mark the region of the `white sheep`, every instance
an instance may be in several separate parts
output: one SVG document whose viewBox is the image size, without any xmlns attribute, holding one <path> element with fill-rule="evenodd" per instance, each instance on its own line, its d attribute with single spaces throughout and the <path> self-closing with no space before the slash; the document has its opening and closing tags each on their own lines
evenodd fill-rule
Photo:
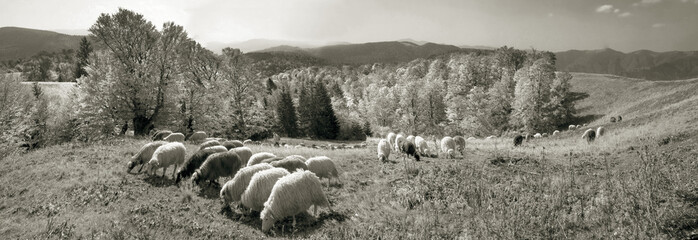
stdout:
<svg viewBox="0 0 698 240">
<path fill-rule="evenodd" d="M 561 132 L 559 130 L 555 130 L 552 135 L 555 136 Z"/>
<path fill-rule="evenodd" d="M 456 146 L 454 141 L 452 137 L 446 136 L 441 141 L 441 150 L 442 152 L 447 154 L 447 158 L 455 158 L 455 150 Z"/>
<path fill-rule="evenodd" d="M 261 163 L 264 160 L 272 158 L 276 158 L 277 156 L 271 153 L 267 152 L 259 152 L 261 153 L 256 153 L 251 156 L 247 164 L 247 166 L 250 166 Z"/>
<path fill-rule="evenodd" d="M 391 151 L 391 146 L 388 141 L 389 140 L 383 139 L 381 139 L 378 144 L 377 150 L 378 154 L 378 157 L 381 162 L 387 162 L 389 158 Z"/>
<path fill-rule="evenodd" d="M 162 177 L 164 177 L 167 169 L 170 165 L 174 165 L 173 175 L 173 179 L 175 178 L 175 174 L 178 165 L 183 164 L 185 159 L 186 154 L 186 150 L 185 146 L 181 143 L 177 142 L 171 142 L 173 143 L 168 143 L 161 146 L 156 149 L 147 165 L 148 172 L 154 174 L 156 170 L 160 168 L 164 168 Z"/>
<path fill-rule="evenodd" d="M 246 190 L 242 193 L 240 202 L 244 206 L 254 211 L 260 211 L 264 208 L 264 204 L 268 199 L 275 184 L 279 179 L 290 174 L 286 169 L 280 168 L 272 168 L 260 171 L 254 174 L 250 180 Z"/>
<path fill-rule="evenodd" d="M 153 141 L 157 141 L 162 140 L 168 136 L 172 133 L 172 131 L 166 130 L 162 130 L 155 133 L 152 138 Z"/>
<path fill-rule="evenodd" d="M 582 136 L 582 139 L 584 139 L 589 143 L 595 140 L 596 136 L 596 132 L 592 129 L 587 129 Z"/>
<path fill-rule="evenodd" d="M 200 146 L 199 149 L 203 149 L 209 147 L 215 146 L 219 146 L 222 144 L 219 141 L 215 140 L 210 140 L 198 145 Z"/>
<path fill-rule="evenodd" d="M 403 142 L 405 141 L 405 137 L 401 134 L 397 134 L 395 140 L 394 146 L 393 146 L 395 151 L 398 153 L 401 152 L 402 141 Z"/>
<path fill-rule="evenodd" d="M 252 155 L 252 152 L 250 148 L 248 147 L 239 147 L 228 150 L 231 152 L 235 152 L 239 156 L 243 166 L 247 166 L 247 164 L 250 159 Z"/>
<path fill-rule="evenodd" d="M 128 164 L 128 173 L 137 165 L 141 165 L 138 172 L 140 173 L 146 163 L 148 163 L 152 157 L 153 154 L 157 148 L 168 143 L 164 141 L 157 141 L 151 142 L 146 144 L 140 148 L 139 152 L 131 158 Z"/>
<path fill-rule="evenodd" d="M 575 130 L 576 129 L 576 125 L 569 125 L 568 130 Z"/>
<path fill-rule="evenodd" d="M 208 156 L 201 166 L 196 170 L 192 176 L 192 180 L 195 184 L 199 184 L 203 180 L 207 180 L 211 183 L 218 185 L 217 180 L 221 177 L 231 177 L 235 175 L 242 166 L 240 158 L 236 153 L 232 152 L 218 152 L 220 153 L 215 153 Z"/>
<path fill-rule="evenodd" d="M 416 147 L 415 140 L 415 136 L 411 135 L 410 135 L 406 137 L 405 140 L 412 143 L 413 145 L 414 143 Z"/>
<path fill-rule="evenodd" d="M 223 200 L 226 206 L 233 202 L 239 201 L 241 200 L 241 196 L 247 188 L 251 179 L 255 173 L 268 169 L 274 168 L 271 164 L 262 163 L 260 164 L 256 164 L 252 166 L 248 166 L 240 169 L 233 179 L 225 183 L 220 192 L 220 196 Z"/>
<path fill-rule="evenodd" d="M 190 136 L 188 140 L 192 142 L 198 142 L 202 141 L 208 137 L 208 135 L 203 131 L 199 131 L 195 132 Z"/>
<path fill-rule="evenodd" d="M 493 135 L 491 135 L 487 137 L 486 140 L 496 139 L 497 137 Z"/>
<path fill-rule="evenodd" d="M 184 134 L 180 133 L 174 133 L 170 134 L 162 140 L 169 142 L 180 142 L 180 143 L 184 142 L 185 138 Z"/>
<path fill-rule="evenodd" d="M 299 155 L 292 155 L 284 158 L 280 160 L 270 162 L 271 165 L 275 167 L 285 168 L 286 169 L 290 172 L 294 172 L 298 169 L 308 170 L 308 166 L 305 164 L 306 158 L 303 157 Z"/>
<path fill-rule="evenodd" d="M 534 136 L 534 138 L 540 138 L 543 136 L 539 133 L 536 133 Z"/>
<path fill-rule="evenodd" d="M 297 171 L 279 179 L 274 186 L 268 199 L 264 204 L 264 208 L 260 214 L 262 221 L 262 231 L 267 232 L 273 226 L 275 222 L 279 221 L 288 216 L 293 216 L 293 222 L 295 226 L 295 215 L 306 211 L 310 206 L 314 206 L 314 215 L 317 215 L 317 206 L 327 206 L 331 210 L 329 202 L 322 190 L 321 184 L 318 177 L 313 173 L 309 171 Z"/>
<path fill-rule="evenodd" d="M 422 155 L 426 156 L 430 156 L 429 149 L 428 145 L 426 140 L 420 136 L 416 136 L 415 139 L 415 145 L 420 153 Z"/>
<path fill-rule="evenodd" d="M 242 145 L 247 145 L 252 143 L 252 140 L 251 139 L 247 139 L 242 142 L 244 144 Z"/>
<path fill-rule="evenodd" d="M 471 140 L 475 140 L 478 138 L 472 137 L 470 137 L 466 140 L 473 141 Z"/>
<path fill-rule="evenodd" d="M 330 186 L 330 182 L 331 178 L 336 178 L 339 182 L 339 177 L 337 169 L 335 164 L 329 157 L 323 156 L 318 156 L 307 159 L 305 163 L 310 171 L 316 174 L 320 178 L 328 178 L 328 187 Z"/>
<path fill-rule="evenodd" d="M 602 136 L 605 132 L 605 128 L 601 127 L 598 127 L 596 131 L 596 138 L 598 138 Z"/>
<path fill-rule="evenodd" d="M 387 140 L 390 147 L 393 148 L 394 148 L 395 142 L 396 134 L 392 132 L 391 132 L 387 134 L 386 140 Z"/>
<path fill-rule="evenodd" d="M 223 152 L 228 151 L 226 147 L 219 145 L 215 146 L 211 146 L 203 149 L 212 149 L 217 151 L 218 152 Z"/>
</svg>

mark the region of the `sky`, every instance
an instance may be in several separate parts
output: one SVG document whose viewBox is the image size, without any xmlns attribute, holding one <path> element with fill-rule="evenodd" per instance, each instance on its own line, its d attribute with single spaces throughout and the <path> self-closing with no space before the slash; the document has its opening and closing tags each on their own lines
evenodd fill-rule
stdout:
<svg viewBox="0 0 698 240">
<path fill-rule="evenodd" d="M 196 1 L 174 0 L 165 1 L 149 0 L 108 1 L 104 0 L 0 0 L 0 27 L 11 26 L 84 34 L 102 13 L 113 14 L 121 7 L 143 14 L 147 20 L 159 27 L 164 23 L 171 21 L 184 27 L 190 36 L 205 46 L 210 42 L 239 42 L 251 39 L 275 39 L 320 44 L 338 42 L 356 43 L 410 39 L 457 45 L 510 46 L 518 48 L 555 51 L 611 48 L 626 52 L 644 49 L 656 51 L 675 51 L 698 50 L 698 0 L 418 0 L 230 0 L 226 1 L 204 0 Z"/>
</svg>

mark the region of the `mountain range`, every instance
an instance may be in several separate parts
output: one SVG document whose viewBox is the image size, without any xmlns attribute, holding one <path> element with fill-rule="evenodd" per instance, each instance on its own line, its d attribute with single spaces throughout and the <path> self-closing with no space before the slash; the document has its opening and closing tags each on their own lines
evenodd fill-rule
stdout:
<svg viewBox="0 0 698 240">
<path fill-rule="evenodd" d="M 20 59 L 25 59 L 35 55 L 41 51 L 52 52 L 57 52 L 63 49 L 77 49 L 80 40 L 83 36 L 68 35 L 50 31 L 30 29 L 14 27 L 2 27 L 0 30 L 0 61 Z"/>
</svg>

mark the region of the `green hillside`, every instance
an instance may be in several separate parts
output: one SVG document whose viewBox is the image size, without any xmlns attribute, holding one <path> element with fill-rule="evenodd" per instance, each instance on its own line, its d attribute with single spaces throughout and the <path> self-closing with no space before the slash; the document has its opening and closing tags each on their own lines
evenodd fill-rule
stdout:
<svg viewBox="0 0 698 240">
<path fill-rule="evenodd" d="M 0 61 L 20 59 L 20 58 L 25 59 L 35 55 L 40 52 L 44 51 L 49 52 L 58 52 L 63 49 L 77 49 L 80 40 L 83 36 L 74 36 L 48 31 L 23 28 L 13 27 L 2 27 L 0 30 Z"/>
</svg>

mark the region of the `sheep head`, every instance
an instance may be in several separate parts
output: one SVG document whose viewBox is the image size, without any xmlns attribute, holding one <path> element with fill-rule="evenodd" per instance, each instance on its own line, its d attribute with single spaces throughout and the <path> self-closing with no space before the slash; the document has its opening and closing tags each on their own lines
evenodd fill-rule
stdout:
<svg viewBox="0 0 698 240">
<path fill-rule="evenodd" d="M 262 231 L 264 232 L 268 232 L 277 220 L 277 219 L 274 218 L 273 215 L 270 210 L 265 207 L 265 208 L 260 214 L 260 216 L 262 220 Z"/>
</svg>

